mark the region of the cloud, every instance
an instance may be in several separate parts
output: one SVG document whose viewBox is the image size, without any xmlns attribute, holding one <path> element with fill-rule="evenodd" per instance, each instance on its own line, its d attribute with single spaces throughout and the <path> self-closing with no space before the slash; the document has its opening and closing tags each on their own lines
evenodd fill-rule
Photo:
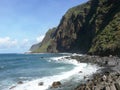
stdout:
<svg viewBox="0 0 120 90">
<path fill-rule="evenodd" d="M 29 39 L 23 39 L 22 44 L 24 44 L 24 45 L 29 43 Z"/>
<path fill-rule="evenodd" d="M 43 40 L 44 36 L 45 35 L 40 35 L 42 36 L 38 36 L 36 39 L 37 42 L 41 42 Z"/>
<path fill-rule="evenodd" d="M 19 48 L 23 49 L 21 48 L 26 48 L 30 47 L 31 43 L 32 44 L 30 40 L 29 39 L 25 39 L 21 40 L 12 39 L 9 37 L 3 37 L 5 38 L 0 38 L 0 49 L 8 49 L 13 48 L 13 49 L 17 48 L 21 49 Z"/>
<path fill-rule="evenodd" d="M 0 49 L 12 48 L 16 46 L 17 46 L 18 41 L 10 38 L 11 37 L 3 37 L 5 38 L 0 38 Z"/>
<path fill-rule="evenodd" d="M 32 40 L 25 38 L 21 39 L 23 40 L 19 39 L 14 39 L 10 37 L 0 37 L 0 53 L 3 52 L 1 53 L 6 52 L 24 52 L 30 49 L 30 48 L 33 44 L 38 43 L 42 41 L 44 37 L 43 35 L 40 36 L 33 39 L 35 40 L 31 39 Z"/>
<path fill-rule="evenodd" d="M 24 40 L 20 41 L 19 46 L 19 48 L 28 48 L 32 45 L 32 41 L 28 39 L 22 39 Z"/>
</svg>

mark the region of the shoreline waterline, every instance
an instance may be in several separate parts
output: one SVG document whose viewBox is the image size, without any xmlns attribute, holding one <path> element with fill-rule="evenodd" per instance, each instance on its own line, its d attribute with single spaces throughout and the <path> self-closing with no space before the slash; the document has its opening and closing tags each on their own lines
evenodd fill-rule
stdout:
<svg viewBox="0 0 120 90">
<path fill-rule="evenodd" d="M 83 78 L 84 80 L 84 76 L 89 76 L 96 72 L 99 68 L 97 65 L 92 65 L 88 63 L 80 63 L 76 61 L 78 60 L 71 59 L 67 59 L 65 58 L 70 56 L 62 56 L 60 57 L 52 57 L 51 61 L 52 60 L 59 62 L 70 63 L 75 65 L 75 66 L 72 70 L 65 72 L 63 72 L 59 74 L 51 76 L 40 78 L 42 79 L 31 80 L 33 81 L 26 82 L 20 85 L 19 84 L 15 85 L 13 85 L 10 87 L 16 86 L 11 90 L 39 90 L 37 89 L 41 90 L 45 90 L 49 88 L 52 84 L 54 81 L 60 81 L 62 84 L 62 81 L 66 81 L 65 80 L 70 78 L 75 75 L 77 75 L 76 79 L 77 77 L 78 79 L 78 75 L 82 81 Z M 40 86 L 38 85 L 41 81 L 43 83 L 44 84 Z"/>
</svg>

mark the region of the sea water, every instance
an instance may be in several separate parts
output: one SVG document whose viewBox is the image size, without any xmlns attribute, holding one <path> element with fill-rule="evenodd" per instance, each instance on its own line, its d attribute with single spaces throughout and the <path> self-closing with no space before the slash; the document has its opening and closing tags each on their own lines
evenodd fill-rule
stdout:
<svg viewBox="0 0 120 90">
<path fill-rule="evenodd" d="M 96 72 L 98 68 L 96 65 L 93 65 L 85 63 L 79 63 L 75 60 L 70 59 L 66 59 L 66 57 L 70 57 L 71 55 L 75 55 L 77 54 L 65 53 L 60 53 L 58 54 L 0 54 L 0 90 L 45 90 L 51 87 L 52 83 L 55 81 L 60 81 L 63 85 L 60 90 L 69 90 L 76 86 L 77 84 L 78 83 L 83 81 L 84 76 L 89 75 L 90 75 Z M 43 84 L 42 86 L 38 85 L 41 81 Z M 20 84 L 17 82 L 22 82 L 22 84 Z M 78 72 L 82 71 L 82 73 L 80 73 Z M 56 89 L 55 89 L 53 90 L 58 90 Z"/>
</svg>

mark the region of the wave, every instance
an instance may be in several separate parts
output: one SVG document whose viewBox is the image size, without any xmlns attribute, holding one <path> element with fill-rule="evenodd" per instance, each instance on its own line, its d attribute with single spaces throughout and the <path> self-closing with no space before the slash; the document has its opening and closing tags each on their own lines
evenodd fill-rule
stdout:
<svg viewBox="0 0 120 90">
<path fill-rule="evenodd" d="M 83 56 L 83 54 L 81 54 L 73 53 L 72 56 Z"/>
<path fill-rule="evenodd" d="M 0 70 L 5 68 L 5 66 L 0 66 Z"/>
<path fill-rule="evenodd" d="M 82 76 L 87 75 L 93 73 L 97 70 L 98 69 L 96 69 L 93 67 L 89 67 L 89 71 L 86 67 L 87 67 L 87 64 L 83 63 L 80 64 L 80 65 L 76 67 L 72 70 L 67 72 L 64 72 L 59 75 L 50 76 L 35 80 L 31 81 L 21 85 L 17 85 L 17 87 L 12 90 L 45 90 L 50 87 L 50 84 L 51 86 L 54 81 L 59 81 L 69 78 L 71 76 L 79 73 L 79 71 L 80 71 L 84 72 L 80 75 L 84 75 Z M 45 83 L 44 84 L 43 86 L 40 86 L 37 84 L 41 82 Z"/>
<path fill-rule="evenodd" d="M 49 62 L 54 61 L 56 61 L 58 63 L 64 63 L 76 65 L 79 65 L 79 62 L 77 60 L 69 58 L 71 57 L 69 56 L 61 56 L 59 57 L 54 57 L 50 58 Z"/>
<path fill-rule="evenodd" d="M 61 81 L 61 82 L 67 79 L 68 79 L 74 75 L 80 75 L 80 78 L 85 78 L 83 77 L 87 75 L 91 75 L 91 74 L 96 72 L 98 69 L 99 68 L 95 65 L 91 65 L 86 63 L 79 63 L 75 60 L 74 59 L 70 59 L 70 56 L 69 56 L 65 55 L 67 56 L 53 57 L 49 58 L 49 61 L 55 61 L 59 63 L 63 62 L 62 63 L 74 64 L 75 66 L 72 70 L 65 72 L 63 72 L 59 74 L 51 76 L 49 76 L 38 79 L 30 81 L 28 81 L 20 85 L 21 84 L 16 84 L 15 87 L 11 90 L 45 90 L 49 88 L 52 84 L 54 81 Z M 41 86 L 37 85 L 41 82 L 43 82 L 43 85 Z M 63 67 L 61 68 L 57 68 L 59 69 L 63 69 Z M 77 78 L 79 78 L 78 76 Z M 80 73 L 81 72 L 83 73 Z"/>
</svg>

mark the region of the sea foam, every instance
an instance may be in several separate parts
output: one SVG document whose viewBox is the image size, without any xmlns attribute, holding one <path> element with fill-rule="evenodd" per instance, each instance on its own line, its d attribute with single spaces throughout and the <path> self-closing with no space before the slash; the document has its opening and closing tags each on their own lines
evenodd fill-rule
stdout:
<svg viewBox="0 0 120 90">
<path fill-rule="evenodd" d="M 14 90 L 45 90 L 49 88 L 52 84 L 54 81 L 59 81 L 63 80 L 62 81 L 66 79 L 68 79 L 72 76 L 76 74 L 79 74 L 80 76 L 80 78 L 82 78 L 86 75 L 91 75 L 91 74 L 96 72 L 98 68 L 96 65 L 92 65 L 85 63 L 79 63 L 75 60 L 71 59 L 67 59 L 65 58 L 69 56 L 63 56 L 61 57 L 53 57 L 49 60 L 55 60 L 62 63 L 62 62 L 67 63 L 73 64 L 75 65 L 74 69 L 71 70 L 67 72 L 63 72 L 57 75 L 56 75 L 45 77 L 31 81 L 25 83 L 20 85 L 17 84 L 15 88 L 11 89 Z M 43 82 L 43 85 L 41 86 L 37 85 L 41 82 Z M 81 71 L 83 73 L 78 73 Z"/>
</svg>

